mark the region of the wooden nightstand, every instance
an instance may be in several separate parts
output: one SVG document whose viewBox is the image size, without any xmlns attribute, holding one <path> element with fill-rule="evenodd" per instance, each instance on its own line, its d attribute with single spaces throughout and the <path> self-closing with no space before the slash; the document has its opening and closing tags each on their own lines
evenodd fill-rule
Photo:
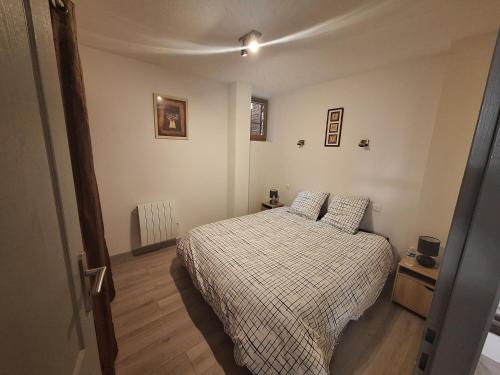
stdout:
<svg viewBox="0 0 500 375">
<path fill-rule="evenodd" d="M 284 206 L 284 204 L 280 202 L 281 203 L 273 204 L 272 204 L 268 201 L 263 201 L 261 205 L 261 211 L 268 210 L 268 209 L 272 209 Z"/>
<path fill-rule="evenodd" d="M 399 263 L 393 288 L 392 301 L 397 303 L 425 318 L 427 317 L 429 312 L 439 271 L 439 268 L 428 268 L 420 266 L 415 260 L 415 265 L 410 264 L 407 259 L 403 259 Z"/>
</svg>

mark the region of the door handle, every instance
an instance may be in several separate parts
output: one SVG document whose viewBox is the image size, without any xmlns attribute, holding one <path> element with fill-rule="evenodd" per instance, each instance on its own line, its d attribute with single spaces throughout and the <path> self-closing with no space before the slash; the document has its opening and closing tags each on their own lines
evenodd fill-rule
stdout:
<svg viewBox="0 0 500 375">
<path fill-rule="evenodd" d="M 106 266 L 90 269 L 85 270 L 84 273 L 86 277 L 95 277 L 94 280 L 91 291 L 92 295 L 96 295 L 100 294 L 105 275 L 107 270 Z"/>
<path fill-rule="evenodd" d="M 92 297 L 97 295 L 101 293 L 105 275 L 107 270 L 106 266 L 99 267 L 88 269 L 86 255 L 85 251 L 81 251 L 78 261 L 80 273 L 81 284 L 82 288 L 83 300 L 85 307 L 86 312 L 92 311 Z M 92 285 L 91 284 L 91 278 L 94 278 Z"/>
</svg>

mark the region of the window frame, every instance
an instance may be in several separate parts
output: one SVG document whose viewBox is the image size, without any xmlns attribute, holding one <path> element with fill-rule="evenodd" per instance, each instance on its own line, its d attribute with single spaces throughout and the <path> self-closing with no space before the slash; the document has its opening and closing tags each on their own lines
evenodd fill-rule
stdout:
<svg viewBox="0 0 500 375">
<path fill-rule="evenodd" d="M 251 131 L 251 126 L 252 122 L 250 121 L 250 140 L 253 141 L 267 141 L 267 128 L 268 106 L 268 100 L 266 99 L 252 96 L 251 99 L 251 103 L 255 102 L 264 104 L 264 113 L 263 130 L 263 134 L 261 135 L 252 134 Z M 251 120 L 251 116 L 250 115 L 250 120 Z"/>
</svg>

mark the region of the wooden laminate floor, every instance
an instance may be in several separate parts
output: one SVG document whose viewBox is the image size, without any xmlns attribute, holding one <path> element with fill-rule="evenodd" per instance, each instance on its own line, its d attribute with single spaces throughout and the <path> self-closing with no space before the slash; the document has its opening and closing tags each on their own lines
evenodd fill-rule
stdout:
<svg viewBox="0 0 500 375">
<path fill-rule="evenodd" d="M 233 345 L 216 316 L 192 284 L 188 274 L 176 256 L 174 246 L 164 250 L 113 261 L 113 271 L 117 294 L 112 306 L 115 328 L 120 352 L 116 361 L 117 375 L 136 375 L 185 374 L 189 375 L 228 374 L 250 374 L 249 370 L 236 365 L 233 358 Z M 387 285 L 378 302 L 364 314 L 360 320 L 348 324 L 330 365 L 332 374 L 339 375 L 364 374 L 404 375 L 412 372 L 423 326 L 423 319 L 390 302 L 390 285 Z"/>
</svg>

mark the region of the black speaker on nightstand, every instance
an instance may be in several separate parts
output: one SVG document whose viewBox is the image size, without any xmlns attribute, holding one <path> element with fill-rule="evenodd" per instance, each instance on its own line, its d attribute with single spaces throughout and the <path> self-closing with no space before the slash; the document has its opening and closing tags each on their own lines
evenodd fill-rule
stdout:
<svg viewBox="0 0 500 375">
<path fill-rule="evenodd" d="M 436 238 L 428 236 L 419 236 L 418 246 L 417 251 L 422 255 L 418 255 L 417 258 L 418 263 L 424 267 L 433 268 L 437 262 L 432 258 L 438 256 L 440 247 L 440 240 Z"/>
</svg>

